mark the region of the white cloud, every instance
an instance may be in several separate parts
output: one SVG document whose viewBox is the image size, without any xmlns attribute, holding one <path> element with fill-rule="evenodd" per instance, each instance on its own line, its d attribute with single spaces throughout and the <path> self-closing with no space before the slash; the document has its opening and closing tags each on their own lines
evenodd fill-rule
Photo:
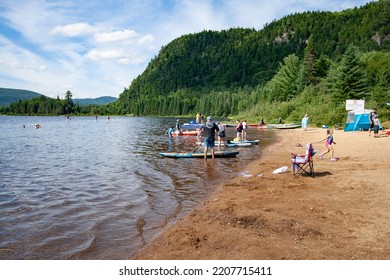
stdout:
<svg viewBox="0 0 390 280">
<path fill-rule="evenodd" d="M 142 45 L 145 44 L 154 42 L 155 38 L 153 35 L 149 34 L 148 34 L 144 36 L 138 40 L 138 44 Z"/>
<path fill-rule="evenodd" d="M 131 30 L 125 30 L 121 31 L 118 31 L 102 33 L 98 33 L 94 36 L 96 41 L 101 43 L 108 42 L 121 41 L 133 38 L 138 35 L 137 34 L 135 31 Z"/>
<path fill-rule="evenodd" d="M 97 61 L 101 60 L 110 59 L 121 58 L 124 56 L 123 53 L 117 50 L 98 50 L 94 49 L 89 52 L 88 53 L 86 56 L 88 59 Z"/>
<path fill-rule="evenodd" d="M 92 34 L 90 33 L 96 32 L 97 29 L 93 26 L 87 23 L 85 23 L 81 22 L 81 23 L 68 24 L 68 25 L 61 26 L 57 26 L 52 30 L 51 34 L 57 34 L 65 36 L 73 37 L 88 34 Z"/>
</svg>

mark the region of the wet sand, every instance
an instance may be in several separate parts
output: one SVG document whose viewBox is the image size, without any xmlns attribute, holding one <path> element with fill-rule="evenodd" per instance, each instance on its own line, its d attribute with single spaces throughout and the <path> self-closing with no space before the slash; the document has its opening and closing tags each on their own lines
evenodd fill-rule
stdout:
<svg viewBox="0 0 390 280">
<path fill-rule="evenodd" d="M 358 259 L 367 260 L 390 259 L 390 138 L 382 131 L 379 138 L 375 138 L 366 132 L 345 132 L 341 130 L 334 130 L 334 146 L 336 161 L 330 161 L 330 154 L 325 155 L 322 161 L 318 156 L 326 149 L 325 144 L 317 142 L 326 137 L 326 129 L 310 128 L 306 131 L 299 129 L 277 130 L 277 142 L 265 149 L 262 158 L 250 164 L 245 171 L 252 176 L 238 177 L 217 187 L 215 192 L 197 208 L 168 227 L 154 240 L 139 251 L 133 258 L 140 260 L 245 260 L 253 259 L 290 260 L 323 260 Z M 290 153 L 304 153 L 306 142 L 312 142 L 317 152 L 314 158 L 315 177 L 305 176 L 294 177 L 291 171 Z M 288 172 L 274 175 L 272 171 L 282 166 L 289 166 Z"/>
</svg>

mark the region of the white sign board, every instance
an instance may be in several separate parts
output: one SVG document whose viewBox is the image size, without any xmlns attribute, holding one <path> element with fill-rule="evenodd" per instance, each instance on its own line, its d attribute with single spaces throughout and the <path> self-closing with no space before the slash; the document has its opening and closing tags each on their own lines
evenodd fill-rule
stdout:
<svg viewBox="0 0 390 280">
<path fill-rule="evenodd" d="M 365 100 L 346 100 L 346 110 L 350 111 L 351 110 L 360 110 L 364 109 Z"/>
</svg>

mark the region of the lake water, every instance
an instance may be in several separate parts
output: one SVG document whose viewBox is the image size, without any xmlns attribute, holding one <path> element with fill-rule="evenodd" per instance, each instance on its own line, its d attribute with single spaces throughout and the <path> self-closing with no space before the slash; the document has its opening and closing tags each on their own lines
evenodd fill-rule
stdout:
<svg viewBox="0 0 390 280">
<path fill-rule="evenodd" d="M 162 151 L 192 152 L 197 146 L 195 136 L 178 137 L 170 141 L 164 131 L 176 122 L 174 118 L 113 117 L 109 120 L 105 117 L 74 117 L 69 120 L 64 117 L 20 117 L 0 116 L 0 259 L 128 259 L 141 247 L 152 240 L 166 225 L 195 207 L 218 185 L 244 172 L 246 164 L 260 157 L 262 146 L 272 142 L 272 131 L 261 131 L 251 127 L 248 132 L 248 139 L 261 139 L 260 144 L 249 148 L 239 148 L 240 154 L 235 158 L 208 160 L 206 164 L 202 159 L 177 159 L 163 158 L 158 153 Z M 234 138 L 234 128 L 227 128 L 228 139 Z M 40 129 L 34 128 L 37 123 L 41 125 Z"/>
</svg>

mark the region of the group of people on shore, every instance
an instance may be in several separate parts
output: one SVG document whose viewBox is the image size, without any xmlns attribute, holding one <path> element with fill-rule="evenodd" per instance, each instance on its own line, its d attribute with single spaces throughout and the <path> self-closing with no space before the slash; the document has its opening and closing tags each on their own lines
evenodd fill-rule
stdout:
<svg viewBox="0 0 390 280">
<path fill-rule="evenodd" d="M 202 143 L 204 146 L 204 158 L 206 161 L 208 151 L 210 148 L 212 158 L 214 159 L 215 149 L 215 133 L 218 132 L 218 149 L 220 150 L 222 145 L 226 145 L 225 140 L 226 134 L 225 125 L 218 121 L 217 123 L 213 122 L 211 116 L 208 116 L 205 123 L 198 129 L 198 137 L 203 131 L 204 139 Z M 334 156 L 333 144 L 336 144 L 333 135 L 333 129 L 327 129 L 327 136 L 319 141 L 317 143 L 325 142 L 326 150 L 319 155 L 322 160 L 324 155 L 331 153 L 331 157 L 330 160 L 334 161 L 338 160 Z M 236 141 L 240 142 L 246 140 L 246 136 L 248 125 L 246 120 L 241 121 L 236 119 Z M 374 131 L 374 138 L 379 138 L 378 133 L 380 126 L 378 115 L 374 107 L 370 113 L 370 121 L 369 136 L 371 136 L 371 131 Z M 302 119 L 302 126 L 303 130 L 307 130 L 310 115 L 306 114 Z M 179 119 L 178 119 L 174 130 L 173 126 L 167 131 L 170 138 L 175 131 L 180 131 Z M 196 113 L 196 122 L 202 125 L 202 119 L 203 115 Z M 260 123 L 264 124 L 263 118 Z"/>
<path fill-rule="evenodd" d="M 219 121 L 216 123 L 212 120 L 211 116 L 208 116 L 205 123 L 200 127 L 198 129 L 198 137 L 202 132 L 204 137 L 202 144 L 204 145 L 204 159 L 207 160 L 208 151 L 210 150 L 212 159 L 214 159 L 215 153 L 215 135 L 218 131 L 218 149 L 221 150 L 221 145 L 225 145 L 225 138 L 226 136 L 225 125 Z M 180 121 L 181 120 L 177 119 L 175 126 L 171 126 L 168 130 L 167 133 L 170 138 L 174 138 L 174 133 L 181 132 Z M 199 114 L 197 114 L 196 119 L 200 118 Z"/>
</svg>

